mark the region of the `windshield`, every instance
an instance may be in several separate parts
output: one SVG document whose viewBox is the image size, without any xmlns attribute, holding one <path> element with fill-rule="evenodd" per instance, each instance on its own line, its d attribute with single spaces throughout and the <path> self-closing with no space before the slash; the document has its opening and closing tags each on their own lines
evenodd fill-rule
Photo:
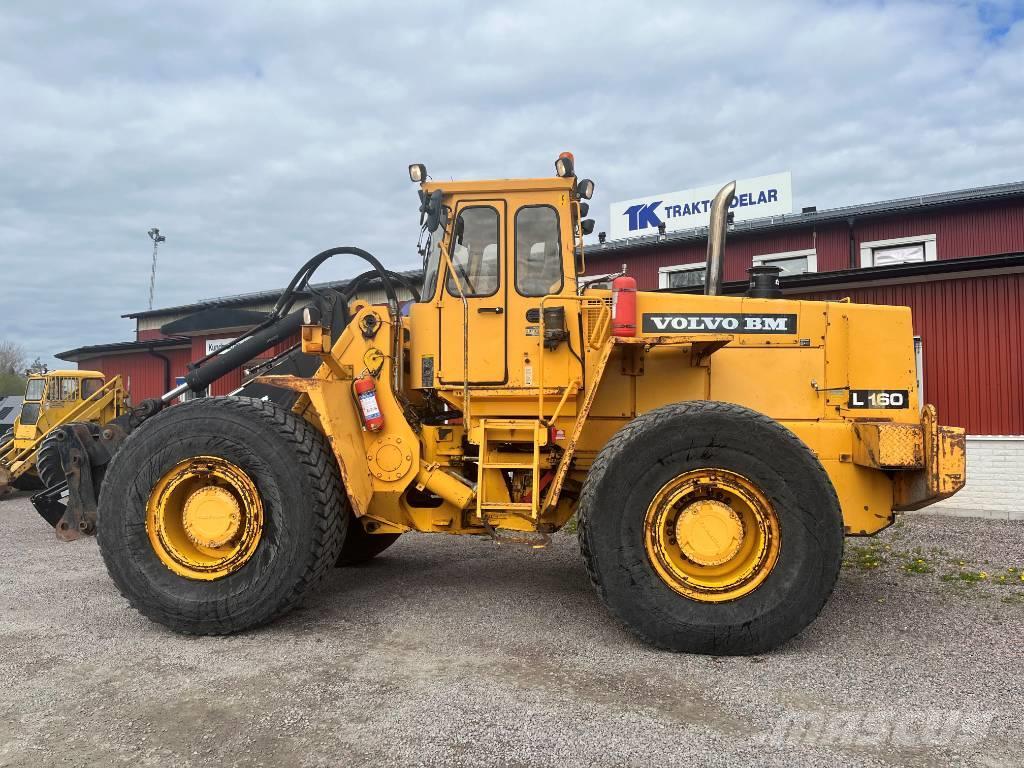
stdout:
<svg viewBox="0 0 1024 768">
<path fill-rule="evenodd" d="M 441 244 L 443 240 L 444 230 L 439 228 L 431 237 L 430 243 L 424 258 L 423 270 L 424 274 L 421 292 L 421 301 L 426 302 L 432 301 L 437 285 L 437 281 L 441 257 Z"/>
<path fill-rule="evenodd" d="M 28 381 L 26 389 L 25 399 L 37 401 L 42 399 L 44 387 L 44 379 L 40 378 L 35 378 Z"/>
</svg>

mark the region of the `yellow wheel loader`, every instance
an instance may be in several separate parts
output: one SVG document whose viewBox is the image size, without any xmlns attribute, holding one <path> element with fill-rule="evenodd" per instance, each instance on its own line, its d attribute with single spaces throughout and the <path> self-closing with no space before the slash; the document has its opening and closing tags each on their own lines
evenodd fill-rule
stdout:
<svg viewBox="0 0 1024 768">
<path fill-rule="evenodd" d="M 48 438 L 56 427 L 74 422 L 90 425 L 89 429 L 98 430 L 99 426 L 118 417 L 127 410 L 124 390 L 118 376 L 106 381 L 102 372 L 83 370 L 59 370 L 29 376 L 21 412 L 10 429 L 0 437 L 0 496 L 13 487 L 29 491 L 61 482 L 64 478 L 54 439 Z"/>
<path fill-rule="evenodd" d="M 755 272 L 747 297 L 719 296 L 727 214 L 735 185 L 726 186 L 712 204 L 706 296 L 633 291 L 627 278 L 607 290 L 578 286 L 593 182 L 576 178 L 571 155 L 559 156 L 552 179 L 429 182 L 423 165 L 410 166 L 410 178 L 419 185 L 424 277 L 416 301 L 400 307 L 393 275 L 361 248 L 325 250 L 302 266 L 267 319 L 226 350 L 195 365 L 182 386 L 135 410 L 124 428 L 72 435 L 62 443 L 64 466 L 85 466 L 66 483 L 67 502 L 48 490 L 37 499 L 67 537 L 96 529 L 103 559 L 120 592 L 144 615 L 182 633 L 234 633 L 272 621 L 296 606 L 331 566 L 368 560 L 409 531 L 481 536 L 540 548 L 576 513 L 583 558 L 600 598 L 614 616 L 653 645 L 679 651 L 720 654 L 764 653 L 795 636 L 818 615 L 837 581 L 845 535 L 871 535 L 891 524 L 897 511 L 919 508 L 956 492 L 965 482 L 964 431 L 940 425 L 917 389 L 910 310 L 905 308 L 784 299 L 770 270 Z M 286 371 L 275 368 L 255 382 L 256 397 L 203 398 L 164 408 L 188 389 L 196 391 L 272 344 L 298 332 L 302 342 Z M 314 286 L 310 279 L 322 263 L 341 254 L 366 259 L 389 297 L 380 307 Z"/>
</svg>

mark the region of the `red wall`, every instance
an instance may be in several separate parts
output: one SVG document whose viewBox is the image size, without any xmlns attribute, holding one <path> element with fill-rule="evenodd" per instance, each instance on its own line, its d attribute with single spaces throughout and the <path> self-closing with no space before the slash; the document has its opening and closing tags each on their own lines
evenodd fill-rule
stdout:
<svg viewBox="0 0 1024 768">
<path fill-rule="evenodd" d="M 121 376 L 133 404 L 137 404 L 146 398 L 158 397 L 167 391 L 164 380 L 164 365 L 163 361 L 143 351 L 129 353 L 100 356 L 83 360 L 78 363 L 78 369 L 99 370 L 109 377 L 116 375 Z M 187 363 L 192 359 L 189 349 L 156 350 L 171 361 L 170 385 L 174 386 L 175 377 L 185 375 Z"/>
<path fill-rule="evenodd" d="M 811 299 L 837 299 L 849 296 L 854 302 L 908 306 L 912 309 L 915 332 L 922 338 L 925 399 L 938 407 L 940 423 L 964 427 L 972 435 L 1024 435 L 1024 278 L 1022 274 L 1000 275 L 898 285 L 855 288 L 805 295 Z"/>
<path fill-rule="evenodd" d="M 859 267 L 859 247 L 862 242 L 936 234 L 937 256 L 940 260 L 1024 251 L 1024 201 L 1006 201 L 920 213 L 895 215 L 880 219 L 854 221 L 856 263 L 852 266 Z M 724 273 L 725 281 L 745 280 L 754 256 L 815 248 L 817 254 L 818 272 L 850 269 L 849 227 L 844 221 L 792 230 L 749 234 L 733 233 L 727 240 Z M 599 274 L 617 272 L 623 263 L 628 263 L 630 274 L 635 277 L 641 290 L 658 289 L 658 267 L 704 262 L 707 245 L 703 242 L 678 244 L 670 242 L 663 246 L 646 245 L 604 254 L 595 246 L 586 251 L 586 274 Z"/>
<path fill-rule="evenodd" d="M 171 362 L 170 387 L 165 386 L 163 361 L 143 351 L 110 355 L 103 355 L 83 360 L 78 363 L 79 369 L 98 370 L 108 376 L 121 375 L 133 403 L 138 405 L 143 399 L 159 397 L 175 385 L 175 378 L 186 375 L 188 363 L 205 355 L 205 342 L 207 338 L 224 338 L 224 333 L 193 338 L 191 348 L 163 350 L 157 348 L 158 353 L 168 358 Z M 211 386 L 211 395 L 224 395 L 239 387 L 242 382 L 242 368 L 232 371 Z M 297 334 L 255 358 L 257 360 L 268 359 L 284 351 L 300 340 Z"/>
</svg>

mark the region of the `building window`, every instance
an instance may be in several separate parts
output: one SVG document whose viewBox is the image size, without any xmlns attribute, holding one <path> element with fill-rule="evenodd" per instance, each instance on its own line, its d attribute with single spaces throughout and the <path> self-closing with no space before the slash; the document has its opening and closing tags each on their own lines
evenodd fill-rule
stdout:
<svg viewBox="0 0 1024 768">
<path fill-rule="evenodd" d="M 782 269 L 781 275 L 792 275 L 817 272 L 817 258 L 815 249 L 801 250 L 754 256 L 752 262 L 754 266 L 776 266 Z"/>
<path fill-rule="evenodd" d="M 659 268 L 659 288 L 678 288 L 701 287 L 705 285 L 705 276 L 706 262 L 680 265 Z"/>
<path fill-rule="evenodd" d="M 937 257 L 937 247 L 936 236 L 933 234 L 860 243 L 860 264 L 862 268 L 882 266 L 896 264 L 935 261 Z"/>
</svg>

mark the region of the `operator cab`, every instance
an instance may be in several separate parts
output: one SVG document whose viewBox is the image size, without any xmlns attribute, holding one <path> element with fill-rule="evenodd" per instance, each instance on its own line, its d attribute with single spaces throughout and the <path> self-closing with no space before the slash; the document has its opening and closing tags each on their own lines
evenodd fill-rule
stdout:
<svg viewBox="0 0 1024 768">
<path fill-rule="evenodd" d="M 422 389 L 462 388 L 466 383 L 475 387 L 528 390 L 538 387 L 536 358 L 543 309 L 575 312 L 577 273 L 582 270 L 582 237 L 593 228 L 593 220 L 583 220 L 594 182 L 576 179 L 571 155 L 564 153 L 557 162 L 555 178 L 489 181 L 432 182 L 421 165 L 410 166 L 410 179 L 420 182 L 422 225 L 420 251 L 425 262 L 421 301 L 411 309 L 411 387 Z M 545 356 L 545 368 L 552 384 L 582 374 L 580 329 L 569 323 L 567 344 Z"/>
<path fill-rule="evenodd" d="M 16 438 L 31 439 L 36 435 L 38 428 L 47 426 L 40 423 L 41 414 L 62 413 L 74 408 L 77 404 L 94 396 L 104 385 L 103 373 L 93 371 L 66 370 L 58 370 L 39 375 L 30 376 L 27 383 L 23 406 L 15 430 Z M 55 422 L 50 417 L 46 422 Z"/>
</svg>

